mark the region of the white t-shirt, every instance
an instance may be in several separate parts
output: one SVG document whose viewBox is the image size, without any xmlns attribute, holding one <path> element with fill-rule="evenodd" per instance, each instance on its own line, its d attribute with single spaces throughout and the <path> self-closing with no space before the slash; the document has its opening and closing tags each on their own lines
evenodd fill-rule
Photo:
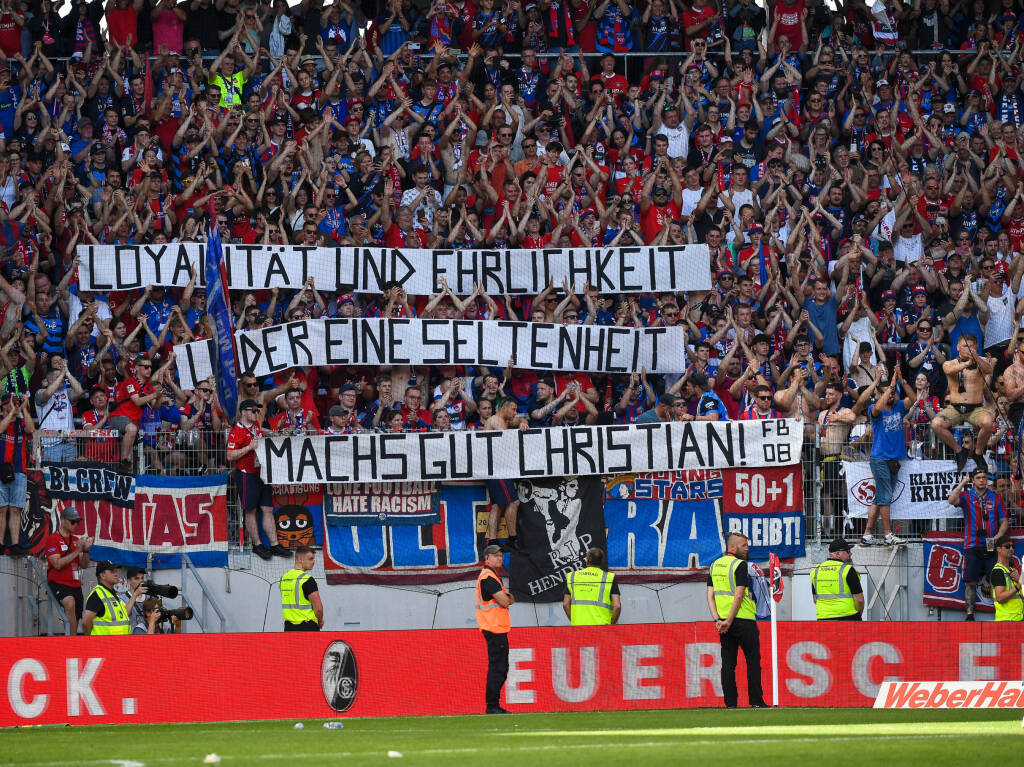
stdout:
<svg viewBox="0 0 1024 767">
<path fill-rule="evenodd" d="M 922 237 L 919 232 L 910 237 L 898 236 L 893 243 L 894 253 L 895 260 L 910 264 L 917 261 L 924 255 L 924 249 Z"/>
<path fill-rule="evenodd" d="M 685 216 L 692 215 L 704 193 L 704 189 L 691 190 L 684 187 L 682 191 L 682 197 L 681 214 Z"/>
<path fill-rule="evenodd" d="M 989 317 L 984 329 L 984 348 L 986 349 L 1009 340 L 1014 330 L 1014 321 L 1015 301 L 1012 290 L 1004 284 L 1001 296 L 989 296 L 986 301 L 989 313 Z"/>
<path fill-rule="evenodd" d="M 689 144 L 689 130 L 685 124 L 681 122 L 676 128 L 670 128 L 663 125 L 655 132 L 665 135 L 668 140 L 668 144 L 667 155 L 671 158 L 681 157 L 685 160 L 688 156 Z"/>
<path fill-rule="evenodd" d="M 41 420 L 39 426 L 40 430 L 47 430 L 70 431 L 74 429 L 73 411 L 71 400 L 68 394 L 69 388 L 65 382 L 63 387 L 50 397 L 44 400 L 44 390 L 37 391 L 35 396 L 37 413 Z M 46 447 L 62 443 L 62 438 L 43 438 L 42 444 Z"/>
</svg>

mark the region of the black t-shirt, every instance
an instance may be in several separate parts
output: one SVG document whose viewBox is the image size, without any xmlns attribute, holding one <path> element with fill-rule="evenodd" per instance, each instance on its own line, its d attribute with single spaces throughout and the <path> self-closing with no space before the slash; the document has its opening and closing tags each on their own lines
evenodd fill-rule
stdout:
<svg viewBox="0 0 1024 767">
<path fill-rule="evenodd" d="M 480 587 L 482 601 L 486 602 L 492 600 L 495 594 L 503 591 L 503 587 L 499 579 L 493 575 L 490 575 L 481 582 Z"/>
<path fill-rule="evenodd" d="M 993 569 L 990 573 L 989 578 L 990 584 L 993 590 L 997 587 L 1001 587 L 1005 589 L 1009 589 L 1014 585 L 1004 571 L 1000 569 Z"/>
<path fill-rule="evenodd" d="M 104 617 L 106 610 L 106 606 L 102 598 L 96 592 L 92 592 L 88 598 L 85 605 L 85 610 L 95 613 L 97 617 Z"/>
<path fill-rule="evenodd" d="M 739 562 L 735 572 L 735 583 L 737 588 L 742 587 L 749 587 L 748 563 L 744 560 Z M 710 570 L 707 580 L 707 586 L 713 586 Z"/>
<path fill-rule="evenodd" d="M 312 594 L 318 592 L 318 587 L 314 578 L 311 576 L 303 582 L 302 587 L 303 593 L 306 599 L 309 599 Z"/>
</svg>

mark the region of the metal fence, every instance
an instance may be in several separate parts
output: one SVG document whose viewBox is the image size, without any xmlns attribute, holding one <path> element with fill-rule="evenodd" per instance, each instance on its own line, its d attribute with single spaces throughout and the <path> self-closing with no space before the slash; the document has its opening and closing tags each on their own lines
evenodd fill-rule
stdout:
<svg viewBox="0 0 1024 767">
<path fill-rule="evenodd" d="M 821 448 L 820 435 L 809 427 L 801 458 L 806 538 L 809 544 L 827 541 L 835 536 L 858 537 L 864 532 L 864 519 L 849 517 L 848 495 L 843 466 L 844 462 L 867 462 L 871 448 L 871 425 L 854 426 L 840 454 L 825 455 Z M 135 474 L 145 473 L 186 476 L 226 472 L 230 469 L 225 456 L 226 431 L 198 430 L 155 432 L 142 435 L 134 444 L 130 469 Z M 104 463 L 117 468 L 120 460 L 120 442 L 116 432 L 75 430 L 71 432 L 37 431 L 32 457 L 37 467 L 49 460 L 81 460 Z M 907 427 L 907 461 L 937 460 L 948 461 L 952 470 L 953 455 L 926 424 L 912 424 Z M 1012 522 L 1024 521 L 1024 507 L 1018 487 L 1010 480 L 1010 456 L 988 451 L 988 464 L 997 476 L 997 486 Z M 919 540 L 924 533 L 934 530 L 954 531 L 963 529 L 959 517 L 893 521 L 894 529 L 899 536 L 911 540 Z M 228 490 L 229 538 L 236 546 L 241 544 L 242 517 L 233 480 L 229 473 Z"/>
</svg>

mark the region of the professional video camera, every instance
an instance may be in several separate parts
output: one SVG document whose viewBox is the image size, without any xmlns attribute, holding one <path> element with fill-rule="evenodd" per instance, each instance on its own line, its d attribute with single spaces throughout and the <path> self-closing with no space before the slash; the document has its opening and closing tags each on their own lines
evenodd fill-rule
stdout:
<svg viewBox="0 0 1024 767">
<path fill-rule="evenodd" d="M 174 617 L 180 620 L 190 620 L 194 618 L 194 613 L 191 607 L 187 606 L 169 609 L 161 606 L 159 609 L 159 615 L 158 622 L 169 621 Z"/>
<path fill-rule="evenodd" d="M 147 594 L 151 596 L 173 599 L 178 598 L 179 590 L 176 586 L 170 585 L 157 584 L 152 581 L 146 581 L 143 585 L 148 589 Z"/>
</svg>

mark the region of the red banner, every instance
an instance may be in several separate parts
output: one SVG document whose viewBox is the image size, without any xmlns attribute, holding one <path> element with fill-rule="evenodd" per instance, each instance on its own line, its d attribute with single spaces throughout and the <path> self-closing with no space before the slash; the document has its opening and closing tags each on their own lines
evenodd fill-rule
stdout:
<svg viewBox="0 0 1024 767">
<path fill-rule="evenodd" d="M 97 724 L 481 713 L 484 705 L 485 643 L 476 629 L 304 634 L 244 634 L 98 638 L 0 639 L 0 672 L 7 692 L 0 707 L 0 727 L 30 724 Z M 709 622 L 696 623 L 512 629 L 510 667 L 503 703 L 512 710 L 525 712 L 683 708 L 720 705 L 718 636 Z M 1021 679 L 1024 624 L 970 623 L 795 623 L 779 623 L 781 705 L 788 706 L 871 706 L 882 681 L 951 681 Z M 274 658 L 288 672 L 288 695 L 267 694 L 265 677 L 254 668 L 253 658 Z M 761 624 L 764 689 L 771 690 L 768 627 Z M 180 685 L 183 668 L 204 682 L 188 686 L 188 695 L 168 695 L 168 685 Z M 739 677 L 741 706 L 746 703 L 742 661 Z"/>
</svg>

